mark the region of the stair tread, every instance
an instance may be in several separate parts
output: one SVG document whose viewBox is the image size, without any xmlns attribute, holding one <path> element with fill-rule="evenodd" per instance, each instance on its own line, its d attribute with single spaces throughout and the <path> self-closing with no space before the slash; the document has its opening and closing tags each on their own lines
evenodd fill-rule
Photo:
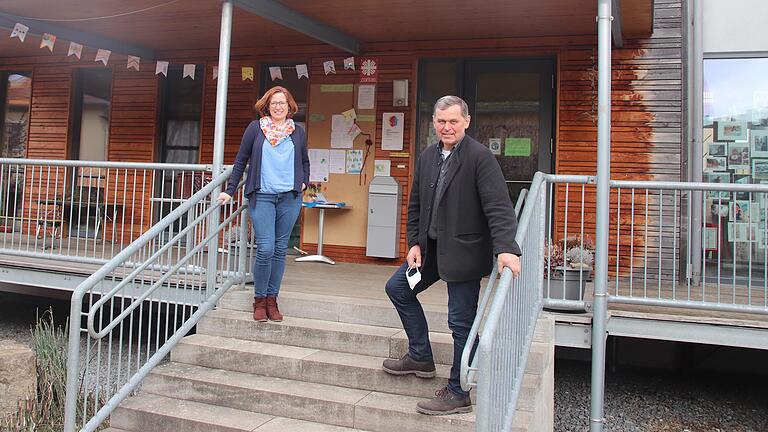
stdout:
<svg viewBox="0 0 768 432">
<path fill-rule="evenodd" d="M 173 398 L 147 393 L 142 393 L 127 399 L 122 403 L 120 408 L 137 411 L 145 414 L 149 413 L 169 417 L 179 418 L 199 423 L 210 428 L 221 427 L 236 430 L 260 432 L 294 431 L 311 432 L 365 432 L 358 429 L 354 429 L 338 426 L 280 417 L 232 408 Z"/>
<path fill-rule="evenodd" d="M 376 370 L 380 370 L 385 357 L 372 356 L 368 355 L 333 351 L 311 348 L 298 347 L 255 341 L 242 340 L 213 335 L 195 334 L 183 339 L 179 344 L 194 345 L 221 350 L 228 350 L 300 360 L 337 365 L 352 368 L 360 368 Z M 449 378 L 451 365 L 436 364 L 437 377 Z"/>
</svg>

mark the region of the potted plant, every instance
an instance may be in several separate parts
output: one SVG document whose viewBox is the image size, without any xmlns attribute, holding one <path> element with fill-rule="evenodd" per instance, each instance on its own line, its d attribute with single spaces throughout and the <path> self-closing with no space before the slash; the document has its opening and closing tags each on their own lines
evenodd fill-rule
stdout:
<svg viewBox="0 0 768 432">
<path fill-rule="evenodd" d="M 304 192 L 306 196 L 308 201 L 313 202 L 318 200 L 318 194 L 321 194 L 323 190 L 323 184 L 320 182 L 309 182 Z"/>
<path fill-rule="evenodd" d="M 547 285 L 549 289 L 548 298 L 556 300 L 583 300 L 586 284 L 591 278 L 595 249 L 594 244 L 590 239 L 579 236 L 572 236 L 563 241 L 551 242 L 545 256 L 545 276 L 550 280 Z"/>
</svg>

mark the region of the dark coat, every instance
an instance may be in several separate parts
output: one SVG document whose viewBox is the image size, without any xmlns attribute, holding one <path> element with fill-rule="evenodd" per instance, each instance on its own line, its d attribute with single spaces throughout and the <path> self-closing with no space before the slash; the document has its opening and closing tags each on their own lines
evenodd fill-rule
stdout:
<svg viewBox="0 0 768 432">
<path fill-rule="evenodd" d="M 226 193 L 233 196 L 247 164 L 250 161 L 244 192 L 246 196 L 260 190 L 262 150 L 265 136 L 257 120 L 250 123 L 243 136 L 240 147 L 233 165 L 233 170 L 226 189 Z M 297 124 L 293 133 L 290 135 L 294 145 L 294 191 L 302 193 L 302 183 L 306 186 L 309 182 L 310 165 L 308 155 L 306 134 L 303 128 Z"/>
<path fill-rule="evenodd" d="M 443 193 L 433 201 L 433 197 L 442 161 L 438 144 L 432 145 L 422 152 L 416 168 L 408 207 L 407 236 L 409 248 L 417 244 L 422 248 L 422 261 L 427 254 L 436 253 L 439 273 L 442 280 L 453 282 L 478 279 L 489 274 L 492 269 L 494 256 L 504 252 L 522 255 L 515 241 L 517 222 L 512 204 L 500 166 L 489 149 L 470 137 L 466 135 L 452 155 L 453 160 L 446 175 Z M 437 251 L 426 250 L 431 207 L 438 211 Z"/>
</svg>

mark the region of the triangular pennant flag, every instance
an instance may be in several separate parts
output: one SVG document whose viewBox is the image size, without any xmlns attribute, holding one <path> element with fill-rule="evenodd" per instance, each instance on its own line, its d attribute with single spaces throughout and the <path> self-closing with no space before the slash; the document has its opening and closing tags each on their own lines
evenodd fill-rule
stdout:
<svg viewBox="0 0 768 432">
<path fill-rule="evenodd" d="M 282 77 L 281 67 L 269 67 L 270 74 L 271 78 L 273 81 L 278 79 L 280 80 L 284 79 Z"/>
<path fill-rule="evenodd" d="M 254 79 L 254 68 L 252 67 L 243 67 L 242 66 L 241 71 L 242 80 L 249 80 L 253 81 Z"/>
<path fill-rule="evenodd" d="M 56 36 L 48 33 L 44 33 L 41 40 L 40 47 L 41 48 L 46 48 L 46 47 L 51 51 L 49 52 L 53 52 L 54 46 L 56 40 Z"/>
<path fill-rule="evenodd" d="M 194 80 L 195 79 L 195 75 L 196 65 L 194 64 L 185 64 L 183 67 L 183 78 L 189 77 Z"/>
<path fill-rule="evenodd" d="M 299 64 L 297 65 L 296 66 L 296 70 L 298 78 L 299 79 L 303 78 L 301 77 L 306 77 L 308 80 L 308 69 L 306 64 Z"/>
<path fill-rule="evenodd" d="M 155 74 L 162 74 L 167 77 L 168 73 L 168 69 L 169 63 L 168 61 L 157 61 L 156 63 L 156 67 Z"/>
<path fill-rule="evenodd" d="M 141 70 L 140 69 L 140 57 L 134 56 L 129 55 L 128 58 L 127 65 L 127 69 L 134 69 L 137 71 Z"/>
<path fill-rule="evenodd" d="M 30 28 L 20 23 L 16 23 L 11 33 L 10 38 L 18 37 L 22 43 L 23 41 L 24 43 L 26 35 L 29 29 Z"/>
<path fill-rule="evenodd" d="M 102 49 L 98 49 L 95 59 L 96 63 L 97 62 L 101 61 L 105 67 L 106 66 L 107 66 L 109 58 L 111 54 L 111 50 Z"/>
<path fill-rule="evenodd" d="M 336 74 L 335 65 L 335 64 L 333 60 L 328 60 L 330 61 L 326 61 L 323 63 L 324 71 L 325 75 L 328 75 L 330 73 Z"/>
<path fill-rule="evenodd" d="M 74 42 L 70 42 L 70 44 L 67 57 L 68 56 L 76 55 L 75 56 L 77 57 L 78 61 L 81 57 L 83 46 L 80 44 Z"/>
<path fill-rule="evenodd" d="M 344 59 L 344 69 L 347 70 L 355 70 L 354 59 L 354 57 L 349 57 Z"/>
<path fill-rule="evenodd" d="M 213 66 L 213 80 L 217 80 L 218 76 L 218 66 Z"/>
</svg>

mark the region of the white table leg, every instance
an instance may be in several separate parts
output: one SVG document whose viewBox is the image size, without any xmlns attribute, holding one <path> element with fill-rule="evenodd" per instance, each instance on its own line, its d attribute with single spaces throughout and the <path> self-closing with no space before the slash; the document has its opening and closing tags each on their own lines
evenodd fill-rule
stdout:
<svg viewBox="0 0 768 432">
<path fill-rule="evenodd" d="M 322 254 L 323 250 L 323 242 L 324 220 L 324 208 L 318 208 L 319 212 L 318 239 L 317 254 L 313 255 L 308 255 L 296 258 L 295 261 L 300 262 L 321 262 L 333 265 L 336 262 Z"/>
</svg>

